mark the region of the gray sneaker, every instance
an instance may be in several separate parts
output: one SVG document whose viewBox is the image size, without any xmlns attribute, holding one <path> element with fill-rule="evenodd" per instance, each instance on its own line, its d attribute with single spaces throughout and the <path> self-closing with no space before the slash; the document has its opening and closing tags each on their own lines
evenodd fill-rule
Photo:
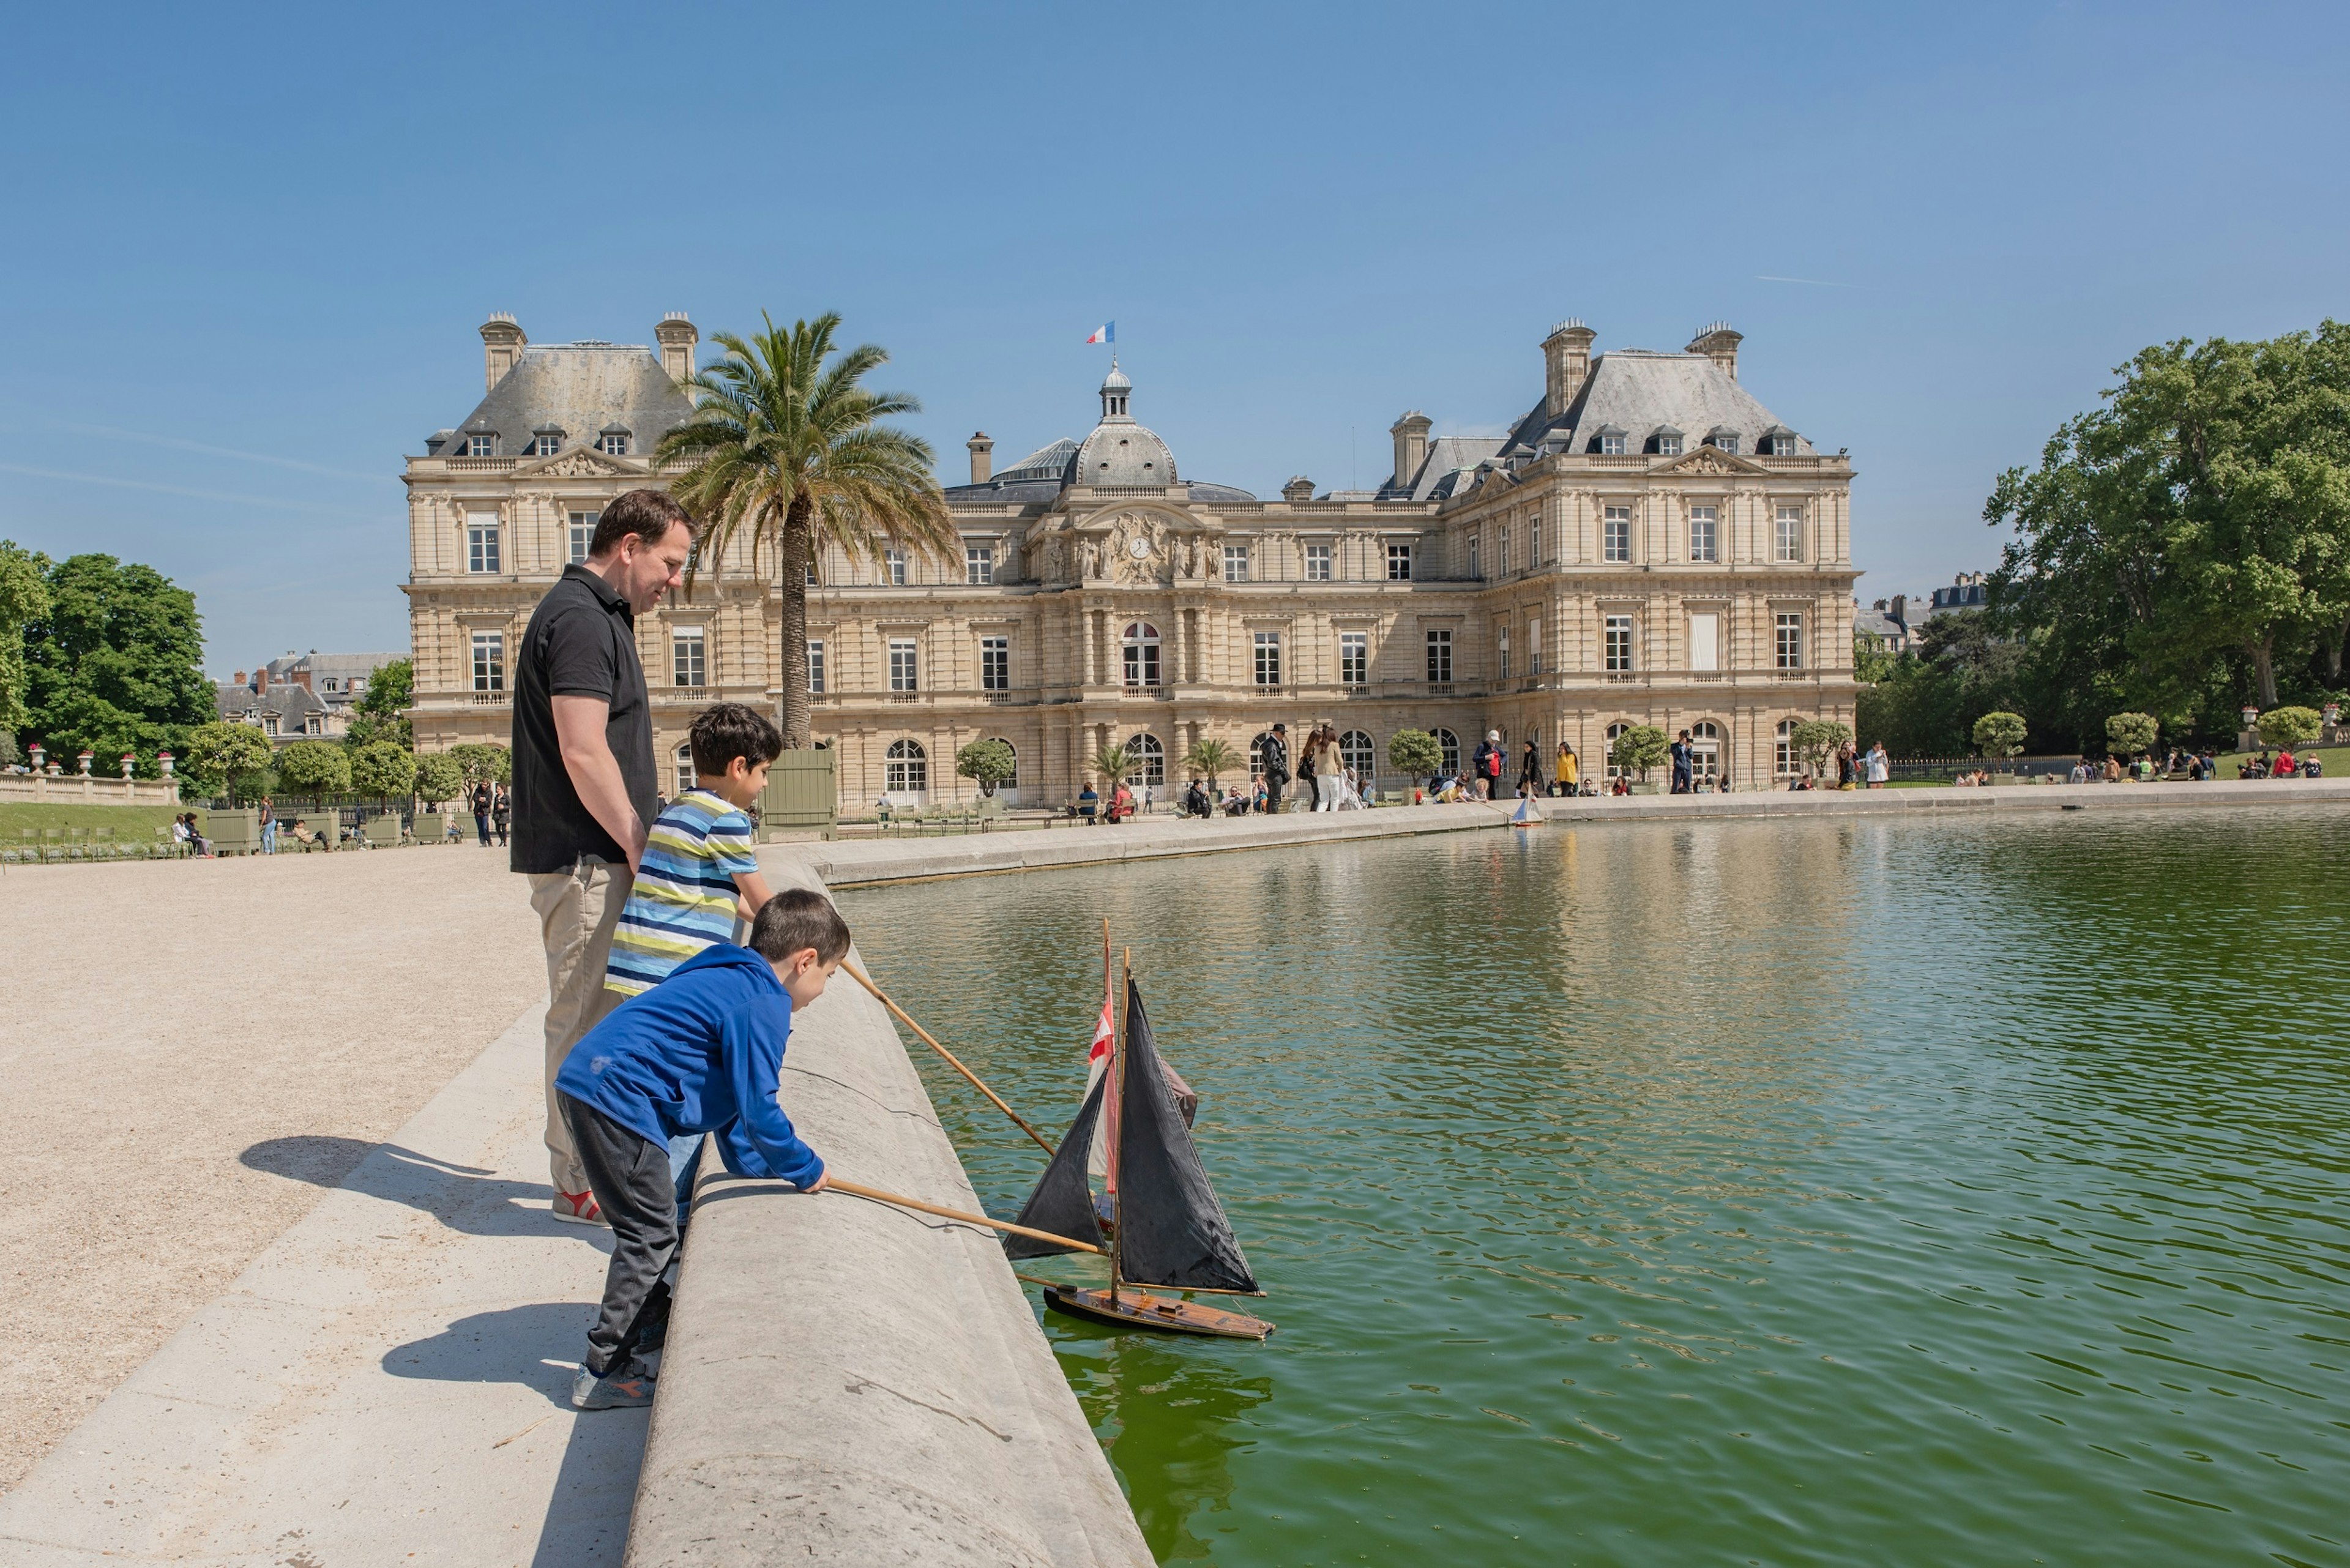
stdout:
<svg viewBox="0 0 2350 1568">
<path fill-rule="evenodd" d="M 654 1381 L 632 1363 L 600 1378 L 582 1366 L 575 1376 L 571 1401 L 575 1407 L 584 1410 L 649 1407 L 654 1401 Z"/>
</svg>

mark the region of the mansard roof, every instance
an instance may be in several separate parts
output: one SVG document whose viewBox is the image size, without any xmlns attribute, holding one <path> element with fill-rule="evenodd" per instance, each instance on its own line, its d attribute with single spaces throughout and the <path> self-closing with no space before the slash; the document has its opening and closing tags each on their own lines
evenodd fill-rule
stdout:
<svg viewBox="0 0 2350 1568">
<path fill-rule="evenodd" d="M 1548 441 L 1569 452 L 1583 453 L 1604 427 L 1616 426 L 1616 432 L 1654 432 L 1661 427 L 1734 432 L 1742 437 L 1741 451 L 1754 451 L 1761 436 L 1780 426 L 1776 417 L 1718 364 L 1705 355 L 1619 348 L 1596 357 L 1588 378 L 1563 417 L 1550 421 L 1539 400 L 1513 430 L 1498 454 L 1505 460 L 1534 453 Z M 1799 450 L 1812 452 L 1810 442 L 1803 441 Z"/>
<path fill-rule="evenodd" d="M 660 438 L 691 415 L 691 403 L 645 346 L 585 341 L 525 347 L 517 362 L 455 430 L 463 433 L 491 432 L 501 437 L 501 455 L 518 456 L 536 431 L 550 427 L 564 430 L 570 444 L 588 442 L 606 431 L 619 427 L 629 432 L 631 453 L 649 456 Z"/>
<path fill-rule="evenodd" d="M 1504 445 L 1503 438 L 1450 436 L 1435 438 L 1429 444 L 1427 455 L 1415 474 L 1405 476 L 1393 475 L 1376 492 L 1376 499 L 1422 502 L 1445 499 L 1460 489 L 1465 489 L 1467 476 L 1482 462 L 1497 454 Z"/>
</svg>

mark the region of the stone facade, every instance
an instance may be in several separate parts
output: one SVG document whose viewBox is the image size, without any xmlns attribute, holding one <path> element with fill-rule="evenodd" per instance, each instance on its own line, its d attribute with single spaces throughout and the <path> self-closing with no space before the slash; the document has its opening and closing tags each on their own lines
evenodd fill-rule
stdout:
<svg viewBox="0 0 2350 1568">
<path fill-rule="evenodd" d="M 1679 353 L 1592 352 L 1593 333 L 1569 322 L 1545 340 L 1543 400 L 1503 438 L 1440 437 L 1417 411 L 1396 421 L 1396 472 L 1377 490 L 1321 493 L 1294 480 L 1277 501 L 1180 476 L 1173 453 L 1130 413 L 1131 382 L 1113 365 L 1094 430 L 996 472 L 986 436 L 970 441 L 972 481 L 947 489 L 963 559 L 823 557 L 807 597 L 816 735 L 839 749 L 844 806 L 972 796 L 952 759 L 970 740 L 1004 738 L 1019 758 L 1015 800 L 1056 805 L 1074 794 L 1097 748 L 1124 742 L 1180 788 L 1188 748 L 1212 736 L 1243 760 L 1272 722 L 1332 722 L 1390 789 L 1387 740 L 1401 728 L 1435 730 L 1467 753 L 1488 729 L 1550 753 L 1564 737 L 1596 774 L 1613 725 L 1688 726 L 1739 788 L 1764 787 L 1790 770 L 1782 727 L 1807 716 L 1853 721 L 1850 465 L 1777 422 L 1736 380 L 1739 334 L 1716 325 Z M 691 362 L 691 326 L 671 317 L 654 350 L 598 344 L 529 348 L 510 319 L 484 327 L 491 394 L 463 428 L 438 432 L 408 468 L 418 745 L 505 738 L 511 653 L 528 616 L 606 498 L 658 479 L 642 454 L 688 410 L 666 378 Z M 666 784 L 693 711 L 719 698 L 775 704 L 780 598 L 740 551 L 639 627 Z"/>
</svg>

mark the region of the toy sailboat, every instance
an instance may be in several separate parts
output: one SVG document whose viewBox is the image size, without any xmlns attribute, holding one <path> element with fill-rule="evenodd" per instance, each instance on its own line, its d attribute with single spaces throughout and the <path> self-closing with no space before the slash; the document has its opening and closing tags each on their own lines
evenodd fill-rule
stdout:
<svg viewBox="0 0 2350 1568">
<path fill-rule="evenodd" d="M 1126 975 L 1123 1029 L 1117 1030 L 1107 1069 L 1092 1085 L 1078 1114 L 1017 1219 L 1021 1226 L 1102 1246 L 1109 1258 L 1110 1282 L 1106 1290 L 1048 1283 L 1044 1299 L 1055 1310 L 1115 1325 L 1222 1337 L 1263 1339 L 1275 1325 L 1258 1318 L 1139 1288 L 1263 1295 L 1198 1157 L 1188 1123 L 1198 1099 L 1161 1060 L 1131 971 Z M 1070 1249 L 1029 1237 L 1006 1235 L 1003 1245 L 1014 1260 L 1067 1252 Z M 1092 1189 L 1088 1170 L 1097 1134 L 1106 1145 L 1107 1224 Z"/>
</svg>

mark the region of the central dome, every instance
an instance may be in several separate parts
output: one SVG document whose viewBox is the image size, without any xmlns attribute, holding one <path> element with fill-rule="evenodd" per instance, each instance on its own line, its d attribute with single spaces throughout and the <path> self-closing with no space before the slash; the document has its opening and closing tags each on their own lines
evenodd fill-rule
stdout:
<svg viewBox="0 0 2350 1568">
<path fill-rule="evenodd" d="M 1065 483 L 1112 486 L 1165 486 L 1178 483 L 1176 466 L 1169 447 L 1155 432 L 1133 421 L 1128 407 L 1132 384 L 1115 361 L 1100 389 L 1103 410 L 1101 421 L 1078 449 L 1065 477 Z"/>
</svg>

